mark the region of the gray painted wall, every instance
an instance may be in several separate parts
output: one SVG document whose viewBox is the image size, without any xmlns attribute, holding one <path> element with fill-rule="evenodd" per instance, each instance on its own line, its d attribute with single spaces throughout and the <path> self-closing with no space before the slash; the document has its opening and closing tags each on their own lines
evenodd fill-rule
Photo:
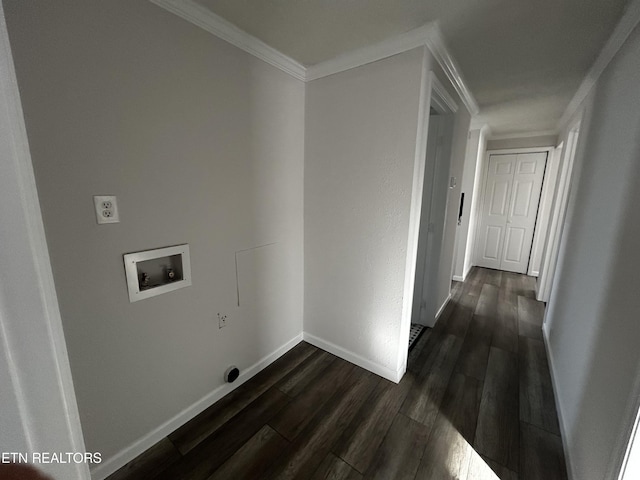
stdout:
<svg viewBox="0 0 640 480">
<path fill-rule="evenodd" d="M 107 460 L 193 405 L 223 384 L 222 373 L 232 362 L 244 370 L 298 336 L 302 330 L 303 224 L 304 84 L 148 2 L 112 1 L 9 1 L 5 6 L 48 243 L 87 450 L 100 451 Z M 193 286 L 136 303 L 129 303 L 122 259 L 122 254 L 181 243 L 190 243 Z M 118 196 L 121 224 L 96 225 L 91 195 L 113 194 Z M 276 245 L 237 255 L 242 304 L 237 307 L 235 251 L 272 243 Z M 228 314 L 229 326 L 218 330 L 216 312 Z"/>
<path fill-rule="evenodd" d="M 53 285 L 53 280 L 19 95 L 2 4 L 0 3 L 0 383 L 0 452 L 25 455 L 31 461 L 35 452 L 84 452 L 85 450 L 60 314 Z M 53 478 L 76 480 L 89 479 L 89 466 L 85 464 L 63 463 L 40 463 L 37 468 Z M 5 465 L 0 465 L 0 477 L 6 476 Z"/>
<path fill-rule="evenodd" d="M 640 268 L 638 206 L 640 202 L 640 62 L 640 27 L 634 31 L 600 78 L 586 109 L 576 160 L 577 180 L 572 187 L 552 295 L 548 307 L 545 326 L 560 414 L 572 477 L 581 480 L 614 478 L 636 412 L 640 372 L 640 323 L 637 316 L 640 311 L 640 278 L 637 273 Z"/>
</svg>

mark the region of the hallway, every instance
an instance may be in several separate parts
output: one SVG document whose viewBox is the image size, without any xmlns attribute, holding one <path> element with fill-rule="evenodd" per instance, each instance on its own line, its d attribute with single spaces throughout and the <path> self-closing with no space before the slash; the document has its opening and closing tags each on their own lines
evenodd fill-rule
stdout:
<svg viewBox="0 0 640 480">
<path fill-rule="evenodd" d="M 534 300 L 533 278 L 475 267 L 464 284 L 455 282 L 450 303 L 434 329 L 425 331 L 411 351 L 407 373 L 398 386 L 302 341 L 299 345 L 243 385 L 110 477 L 111 480 L 136 478 L 197 479 L 253 478 L 422 479 L 565 479 L 566 474 L 550 376 L 541 331 L 544 306 Z"/>
</svg>

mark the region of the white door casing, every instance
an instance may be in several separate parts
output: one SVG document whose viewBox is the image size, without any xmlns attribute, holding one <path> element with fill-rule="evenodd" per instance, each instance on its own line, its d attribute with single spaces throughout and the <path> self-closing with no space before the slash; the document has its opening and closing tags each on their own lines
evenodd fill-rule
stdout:
<svg viewBox="0 0 640 480">
<path fill-rule="evenodd" d="M 526 273 L 532 244 L 547 156 L 547 151 L 541 152 L 501 154 L 491 154 L 489 158 L 480 220 L 477 262 L 478 266 L 521 273 Z"/>
<path fill-rule="evenodd" d="M 429 245 L 429 219 L 431 207 L 432 189 L 431 181 L 433 177 L 435 166 L 435 161 L 429 161 L 435 159 L 437 143 L 433 141 L 437 136 L 440 123 L 437 116 L 432 115 L 429 119 L 427 138 L 427 148 L 424 175 L 424 185 L 422 195 L 422 214 L 420 220 L 415 279 L 413 298 L 413 303 L 411 323 L 420 323 L 421 312 L 424 310 L 423 293 L 425 280 L 425 271 L 427 262 Z"/>
<path fill-rule="evenodd" d="M 412 323 L 417 323 L 430 327 L 434 326 L 438 309 L 436 292 L 439 261 L 442 247 L 448 195 L 448 183 L 450 168 L 450 159 L 452 127 L 452 118 L 448 115 L 431 115 L 429 121 L 426 161 L 425 165 L 423 197 L 418 246 L 412 315 Z"/>
<path fill-rule="evenodd" d="M 556 190 L 552 207 L 551 217 L 542 258 L 543 257 L 539 278 L 537 284 L 537 300 L 547 302 L 550 298 L 551 290 L 564 224 L 569 197 L 573 167 L 573 163 L 575 158 L 581 123 L 577 123 L 569 133 L 560 172 L 557 181 Z"/>
</svg>

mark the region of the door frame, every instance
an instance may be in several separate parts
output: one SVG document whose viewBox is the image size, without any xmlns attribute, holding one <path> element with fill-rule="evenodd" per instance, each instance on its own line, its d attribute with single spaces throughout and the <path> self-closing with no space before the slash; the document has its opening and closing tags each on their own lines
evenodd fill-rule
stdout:
<svg viewBox="0 0 640 480">
<path fill-rule="evenodd" d="M 438 281 L 440 273 L 440 260 L 446 224 L 446 214 L 448 206 L 448 194 L 450 186 L 451 160 L 451 150 L 453 127 L 453 119 L 450 113 L 440 113 L 434 108 L 436 114 L 430 114 L 429 135 L 434 134 L 433 138 L 428 137 L 425 159 L 425 170 L 423 192 L 428 198 L 423 198 L 416 264 L 412 318 L 412 322 L 428 327 L 433 327 L 443 308 L 438 297 Z M 436 123 L 436 130 L 430 128 Z"/>
<path fill-rule="evenodd" d="M 445 88 L 443 83 L 439 80 L 435 72 L 431 70 L 432 61 L 429 49 L 424 46 L 423 54 L 416 140 L 409 220 L 405 274 L 397 362 L 398 379 L 402 378 L 406 370 L 408 358 L 408 350 L 413 304 L 418 243 L 422 204 L 427 145 L 427 136 L 429 125 L 429 116 L 431 105 L 439 113 L 446 113 L 455 114 L 458 109 L 457 103 Z"/>
<path fill-rule="evenodd" d="M 480 253 L 480 245 L 479 238 L 482 222 L 481 218 L 482 206 L 484 202 L 489 169 L 489 160 L 491 155 L 496 155 L 521 154 L 546 152 L 547 156 L 541 191 L 541 195 L 538 207 L 538 214 L 545 194 L 553 194 L 553 192 L 545 191 L 545 185 L 548 179 L 549 170 L 548 165 L 555 147 L 553 146 L 547 146 L 545 147 L 535 147 L 487 150 L 483 158 L 482 164 L 480 165 L 482 182 L 481 182 L 478 200 L 478 217 L 476 222 L 474 235 L 473 264 L 477 266 Z M 536 215 L 536 221 L 531 249 L 535 244 L 538 227 L 538 220 Z M 529 257 L 529 263 L 530 263 L 531 254 L 532 250 L 530 250 Z M 529 264 L 527 270 L 527 274 L 529 274 Z"/>
<path fill-rule="evenodd" d="M 564 230 L 564 219 L 566 215 L 573 174 L 574 162 L 578 148 L 582 120 L 580 119 L 570 126 L 563 152 L 555 187 L 553 193 L 553 200 L 550 220 L 543 244 L 544 248 L 539 276 L 536 285 L 536 298 L 540 301 L 548 302 L 551 294 L 561 240 Z"/>
</svg>

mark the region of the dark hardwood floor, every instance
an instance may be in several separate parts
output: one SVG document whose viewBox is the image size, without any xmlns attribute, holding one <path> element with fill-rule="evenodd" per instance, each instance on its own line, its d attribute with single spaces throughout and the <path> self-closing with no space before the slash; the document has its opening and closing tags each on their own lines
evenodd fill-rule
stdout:
<svg viewBox="0 0 640 480">
<path fill-rule="evenodd" d="M 397 385 L 304 342 L 300 344 L 240 387 L 111 476 L 109 480 L 136 479 L 375 479 L 550 480 L 567 478 L 547 359 L 541 331 L 544 306 L 535 301 L 533 278 L 475 267 L 464 284 L 454 283 L 452 300 L 434 329 L 426 329 L 410 353 L 407 373 Z"/>
</svg>

